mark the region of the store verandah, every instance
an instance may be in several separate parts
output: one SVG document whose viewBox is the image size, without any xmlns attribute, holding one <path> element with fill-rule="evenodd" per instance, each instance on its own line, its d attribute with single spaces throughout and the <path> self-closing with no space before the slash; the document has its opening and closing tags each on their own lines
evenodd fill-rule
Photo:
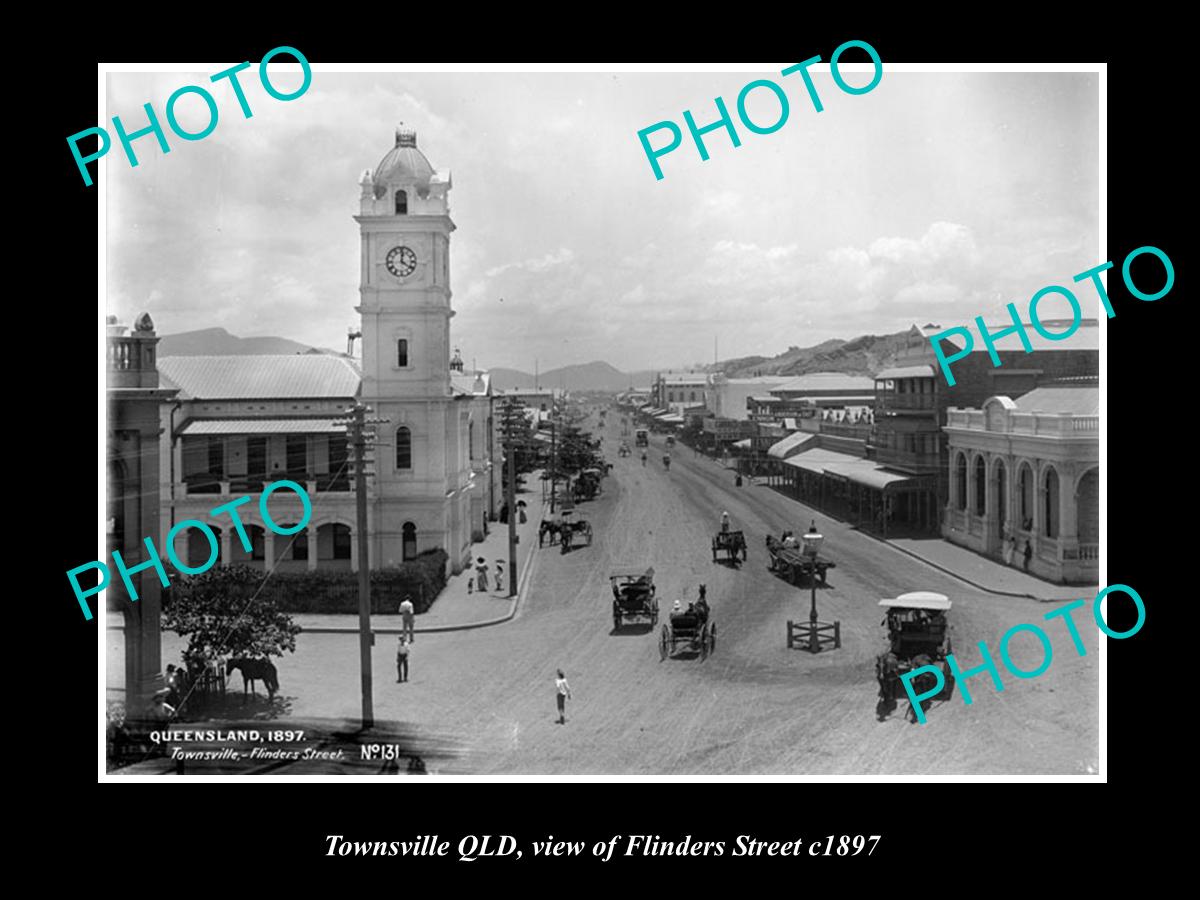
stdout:
<svg viewBox="0 0 1200 900">
<path fill-rule="evenodd" d="M 940 523 L 934 478 L 895 472 L 878 466 L 874 461 L 820 448 L 777 462 L 768 481 L 783 492 L 812 507 L 882 537 L 937 534 Z"/>
</svg>

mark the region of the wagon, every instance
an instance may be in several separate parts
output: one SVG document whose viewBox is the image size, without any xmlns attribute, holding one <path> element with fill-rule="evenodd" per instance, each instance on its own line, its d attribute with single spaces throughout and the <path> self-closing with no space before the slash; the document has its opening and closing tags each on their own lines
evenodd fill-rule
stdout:
<svg viewBox="0 0 1200 900">
<path fill-rule="evenodd" d="M 883 622 L 888 628 L 889 648 L 876 658 L 876 673 L 879 686 L 879 701 L 877 707 L 877 718 L 882 722 L 895 707 L 899 698 L 908 696 L 900 677 L 923 666 L 940 666 L 944 681 L 942 690 L 931 699 L 946 700 L 953 694 L 954 678 L 946 657 L 953 652 L 946 614 L 951 609 L 951 602 L 945 595 L 926 591 L 905 593 L 895 599 L 883 599 L 878 604 L 887 611 Z M 916 693 L 924 693 L 937 681 L 934 673 L 922 673 L 911 681 Z M 917 716 L 911 700 L 906 715 L 915 724 Z"/>
<path fill-rule="evenodd" d="M 802 574 L 810 578 L 815 576 L 821 585 L 826 584 L 827 570 L 837 567 L 835 563 L 819 554 L 820 544 L 819 535 L 802 535 L 797 546 L 787 546 L 785 539 L 767 535 L 766 540 L 770 571 L 781 573 L 791 581 L 796 582 Z"/>
<path fill-rule="evenodd" d="M 713 563 L 717 562 L 719 552 L 725 552 L 727 561 L 736 564 L 739 553 L 743 562 L 747 557 L 747 547 L 743 531 L 722 531 L 715 534 L 711 541 Z"/>
<path fill-rule="evenodd" d="M 675 653 L 679 645 L 684 645 L 687 649 L 697 652 L 703 661 L 715 648 L 715 624 L 711 619 L 710 611 L 706 601 L 702 598 L 699 602 L 692 604 L 685 610 L 671 613 L 668 624 L 662 626 L 660 634 L 660 662 Z"/>
<path fill-rule="evenodd" d="M 653 581 L 654 573 L 653 567 L 643 571 L 631 570 L 623 570 L 610 575 L 613 595 L 612 609 L 614 628 L 619 629 L 625 620 L 639 618 L 648 619 L 651 627 L 658 623 L 659 606 Z"/>
</svg>

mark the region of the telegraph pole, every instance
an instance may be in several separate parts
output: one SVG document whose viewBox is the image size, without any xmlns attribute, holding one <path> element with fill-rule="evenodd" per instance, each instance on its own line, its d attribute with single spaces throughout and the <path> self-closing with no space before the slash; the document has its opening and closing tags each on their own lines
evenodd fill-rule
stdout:
<svg viewBox="0 0 1200 900">
<path fill-rule="evenodd" d="M 551 515 L 555 514 L 557 461 L 556 448 L 556 423 L 555 414 L 552 407 L 550 417 L 552 442 L 550 462 L 551 470 L 551 488 L 550 509 Z"/>
<path fill-rule="evenodd" d="M 517 555 L 517 530 L 518 510 L 516 506 L 516 460 L 512 440 L 512 431 L 511 426 L 507 431 L 507 440 L 506 455 L 509 461 L 507 484 L 508 529 L 509 565 L 509 597 L 516 597 L 518 590 Z"/>
<path fill-rule="evenodd" d="M 368 406 L 357 403 L 347 411 L 350 417 L 338 422 L 347 426 L 347 436 L 354 452 L 356 508 L 356 526 L 358 539 L 359 625 L 359 637 L 362 713 L 361 717 L 363 730 L 374 726 L 371 651 L 373 637 L 370 621 L 369 543 L 367 518 L 366 465 L 367 434 L 364 426 L 387 421 L 383 419 L 367 419 Z"/>
</svg>

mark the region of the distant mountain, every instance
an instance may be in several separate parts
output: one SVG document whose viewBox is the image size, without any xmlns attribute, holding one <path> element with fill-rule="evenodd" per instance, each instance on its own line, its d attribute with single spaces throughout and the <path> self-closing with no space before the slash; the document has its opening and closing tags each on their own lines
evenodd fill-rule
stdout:
<svg viewBox="0 0 1200 900">
<path fill-rule="evenodd" d="M 849 374 L 872 375 L 891 365 L 898 353 L 905 348 L 908 330 L 886 335 L 863 335 L 848 341 L 833 339 L 808 348 L 790 347 L 787 351 L 772 358 L 752 357 L 721 362 L 715 367 L 730 377 L 751 377 L 755 375 L 801 375 L 813 372 L 841 372 Z"/>
<path fill-rule="evenodd" d="M 335 351 L 322 348 L 315 348 L 289 339 L 269 336 L 241 338 L 231 334 L 223 328 L 217 327 L 162 336 L 158 348 L 159 357 L 214 355 L 287 355 L 307 353 L 324 353 L 332 355 L 345 355 Z"/>
<path fill-rule="evenodd" d="M 537 377 L 537 385 L 543 388 L 564 389 L 570 391 L 616 391 L 628 390 L 631 385 L 643 387 L 651 383 L 654 373 L 647 371 L 624 373 L 602 360 L 588 363 L 563 367 L 540 372 Z M 490 370 L 493 387 L 500 389 L 529 389 L 534 387 L 535 379 L 534 374 L 517 370 L 496 367 Z"/>
</svg>

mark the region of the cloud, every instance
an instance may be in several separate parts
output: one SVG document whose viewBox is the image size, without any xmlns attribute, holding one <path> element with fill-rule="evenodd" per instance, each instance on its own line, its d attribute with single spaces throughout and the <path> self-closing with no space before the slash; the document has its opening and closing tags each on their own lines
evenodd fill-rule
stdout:
<svg viewBox="0 0 1200 900">
<path fill-rule="evenodd" d="M 575 254 L 571 249 L 563 247 L 556 252 L 514 263 L 508 263 L 488 269 L 484 274 L 488 277 L 495 277 L 505 272 L 513 270 L 521 270 L 534 273 L 544 272 L 553 267 L 569 263 L 575 259 Z"/>
</svg>

